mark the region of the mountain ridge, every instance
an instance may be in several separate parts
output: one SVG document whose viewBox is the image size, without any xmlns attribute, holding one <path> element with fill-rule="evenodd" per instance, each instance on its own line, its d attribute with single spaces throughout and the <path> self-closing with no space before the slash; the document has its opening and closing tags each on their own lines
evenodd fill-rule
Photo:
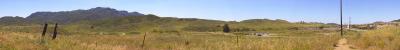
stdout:
<svg viewBox="0 0 400 50">
<path fill-rule="evenodd" d="M 109 18 L 118 17 L 135 16 L 144 16 L 144 14 L 137 12 L 130 12 L 126 11 L 118 10 L 112 8 L 104 7 L 95 7 L 97 8 L 93 8 L 85 10 L 76 10 L 68 11 L 50 12 L 37 12 L 33 13 L 27 17 L 26 18 L 27 20 L 39 22 L 52 22 L 65 23 L 69 23 L 84 20 L 95 20 Z"/>
</svg>

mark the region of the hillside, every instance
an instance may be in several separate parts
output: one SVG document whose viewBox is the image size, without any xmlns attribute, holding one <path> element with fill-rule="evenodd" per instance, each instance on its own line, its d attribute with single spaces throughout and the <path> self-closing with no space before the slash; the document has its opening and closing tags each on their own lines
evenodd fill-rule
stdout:
<svg viewBox="0 0 400 50">
<path fill-rule="evenodd" d="M 62 31 L 66 33 L 85 33 L 92 32 L 96 33 L 107 32 L 132 32 L 136 33 L 143 32 L 158 32 L 162 33 L 169 32 L 222 32 L 222 24 L 228 24 L 231 28 L 232 32 L 260 32 L 283 33 L 296 33 L 313 32 L 304 30 L 324 31 L 320 29 L 331 27 L 334 27 L 334 25 L 330 25 L 319 23 L 295 23 L 284 20 L 279 19 L 275 20 L 267 19 L 252 19 L 240 21 L 230 21 L 210 20 L 206 19 L 186 18 L 162 17 L 156 15 L 150 14 L 145 15 L 138 12 L 134 12 L 120 11 L 112 8 L 98 7 L 86 10 L 61 11 L 57 12 L 39 12 L 33 13 L 29 16 L 25 18 L 19 17 L 4 17 L 0 19 L 0 25 L 9 26 L 24 26 L 34 25 L 39 26 L 45 23 L 61 23 L 62 27 Z M 304 31 L 302 32 L 295 32 L 297 31 Z"/>
<path fill-rule="evenodd" d="M 68 23 L 80 21 L 85 20 L 98 20 L 108 18 L 120 17 L 131 16 L 141 16 L 145 15 L 137 12 L 132 12 L 122 11 L 110 8 L 104 7 L 95 7 L 97 8 L 93 8 L 86 10 L 77 10 L 69 11 L 51 12 L 37 12 L 33 13 L 27 17 L 25 18 L 28 20 L 39 22 L 53 22 L 64 23 Z"/>
</svg>

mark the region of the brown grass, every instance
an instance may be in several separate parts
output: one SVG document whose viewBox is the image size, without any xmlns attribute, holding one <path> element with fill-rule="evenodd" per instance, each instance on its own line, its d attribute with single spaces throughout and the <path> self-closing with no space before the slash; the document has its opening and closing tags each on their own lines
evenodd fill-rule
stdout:
<svg viewBox="0 0 400 50">
<path fill-rule="evenodd" d="M 145 44 L 143 49 L 140 47 L 142 43 L 143 37 L 144 34 L 138 34 L 116 35 L 102 35 L 94 33 L 82 34 L 75 34 L 61 33 L 56 40 L 50 40 L 50 36 L 46 36 L 42 41 L 40 35 L 42 34 L 39 32 L 29 32 L 7 31 L 0 31 L 0 50 L 47 50 L 45 49 L 53 50 L 334 50 L 334 45 L 341 37 L 336 33 L 329 35 L 324 35 L 316 34 L 304 36 L 298 35 L 294 35 L 278 37 L 269 37 L 247 36 L 239 36 L 239 42 L 236 41 L 236 36 L 230 34 L 215 32 L 217 33 L 203 32 L 199 32 L 195 33 L 191 32 L 171 33 L 148 33 L 147 35 Z M 348 39 L 349 43 L 353 45 L 357 48 L 361 50 L 400 50 L 400 45 L 399 28 L 390 26 L 384 29 L 373 30 L 364 32 L 348 33 L 345 37 Z M 357 33 L 362 33 L 358 35 Z"/>
</svg>

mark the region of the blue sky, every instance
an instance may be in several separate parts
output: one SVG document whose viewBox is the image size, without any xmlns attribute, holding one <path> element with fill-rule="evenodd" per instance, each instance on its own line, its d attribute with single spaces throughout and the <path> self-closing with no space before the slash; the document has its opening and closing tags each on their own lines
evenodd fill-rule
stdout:
<svg viewBox="0 0 400 50">
<path fill-rule="evenodd" d="M 209 19 L 231 21 L 237 21 L 249 19 L 282 19 L 287 20 L 292 22 L 301 21 L 312 22 L 335 23 L 339 23 L 339 0 L 1 0 L 0 5 L 0 16 L 20 16 L 25 17 L 35 12 L 40 11 L 66 11 L 80 9 L 87 9 L 97 7 L 109 7 L 114 8 L 120 10 L 135 11 L 147 14 L 154 14 L 165 17 L 193 18 Z M 377 21 L 389 21 L 397 19 L 400 19 L 400 0 L 344 0 L 344 12 L 345 22 L 349 16 L 352 17 L 352 23 L 369 23 Z"/>
</svg>

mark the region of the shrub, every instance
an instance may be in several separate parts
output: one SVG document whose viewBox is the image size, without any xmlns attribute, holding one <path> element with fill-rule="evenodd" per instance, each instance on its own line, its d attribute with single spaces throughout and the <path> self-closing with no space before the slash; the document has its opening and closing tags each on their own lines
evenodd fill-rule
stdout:
<svg viewBox="0 0 400 50">
<path fill-rule="evenodd" d="M 229 28 L 228 24 L 224 24 L 223 28 L 223 32 L 227 33 L 230 32 L 230 28 Z"/>
</svg>

